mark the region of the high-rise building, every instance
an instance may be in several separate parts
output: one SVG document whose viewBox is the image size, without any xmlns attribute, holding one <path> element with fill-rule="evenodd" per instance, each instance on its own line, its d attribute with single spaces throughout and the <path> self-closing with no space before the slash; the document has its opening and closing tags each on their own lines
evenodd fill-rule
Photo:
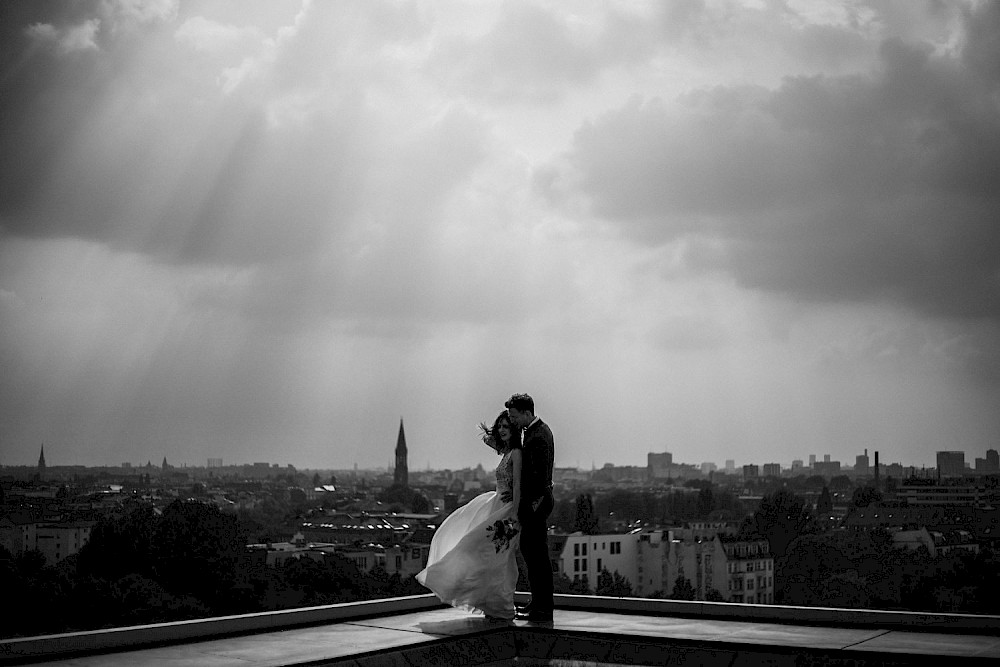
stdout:
<svg viewBox="0 0 1000 667">
<path fill-rule="evenodd" d="M 647 453 L 647 474 L 649 479 L 666 479 L 671 477 L 672 459 L 672 454 L 668 452 L 661 453 Z"/>
<path fill-rule="evenodd" d="M 1000 472 L 1000 456 L 996 449 L 989 449 L 986 453 L 986 462 L 987 472 Z"/>
<path fill-rule="evenodd" d="M 395 452 L 395 461 L 394 482 L 396 486 L 408 487 L 408 476 L 407 449 L 402 417 L 401 417 Z"/>
<path fill-rule="evenodd" d="M 809 457 L 809 467 L 812 468 L 815 466 L 816 459 L 816 455 L 814 454 L 810 454 Z"/>
<path fill-rule="evenodd" d="M 866 448 L 863 455 L 856 456 L 855 473 L 860 476 L 865 476 L 869 474 L 869 469 L 870 467 L 868 454 L 868 450 Z"/>
<path fill-rule="evenodd" d="M 725 463 L 725 468 L 726 472 L 732 474 L 735 470 L 735 460 L 731 459 L 727 459 Z"/>
<path fill-rule="evenodd" d="M 781 467 L 779 463 L 765 463 L 762 470 L 765 477 L 780 477 L 781 471 Z"/>
<path fill-rule="evenodd" d="M 753 478 L 755 479 L 759 477 L 759 466 L 755 464 L 747 464 L 743 466 L 743 473 L 744 479 L 748 479 Z"/>
<path fill-rule="evenodd" d="M 223 458 L 207 458 L 207 468 L 219 468 L 223 467 Z"/>
<path fill-rule="evenodd" d="M 815 463 L 813 467 L 814 474 L 830 478 L 839 475 L 841 471 L 841 463 L 838 461 L 829 461 L 829 455 L 825 455 L 824 461 Z"/>
<path fill-rule="evenodd" d="M 960 477 L 965 475 L 965 466 L 964 451 L 939 451 L 936 453 L 937 463 L 937 468 L 939 477 Z"/>
</svg>

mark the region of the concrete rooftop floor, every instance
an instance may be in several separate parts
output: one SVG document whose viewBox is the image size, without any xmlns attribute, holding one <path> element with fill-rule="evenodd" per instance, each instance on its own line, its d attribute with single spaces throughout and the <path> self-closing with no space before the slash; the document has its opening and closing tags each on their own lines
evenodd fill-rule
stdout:
<svg viewBox="0 0 1000 667">
<path fill-rule="evenodd" d="M 828 623 L 803 625 L 757 619 L 706 618 L 663 615 L 663 605 L 624 605 L 626 611 L 607 611 L 594 608 L 601 600 L 592 600 L 581 608 L 557 609 L 553 625 L 488 622 L 480 615 L 443 607 L 421 609 L 243 634 L 218 635 L 132 649 L 58 657 L 28 656 L 21 663 L 83 667 L 203 667 L 272 667 L 292 665 L 567 665 L 672 664 L 701 665 L 821 665 L 1000 664 L 1000 627 L 989 622 L 973 631 L 936 631 L 931 615 L 922 627 L 918 615 L 905 628 L 894 622 L 857 625 Z M 2 650 L 0 663 L 18 664 L 17 656 Z"/>
</svg>

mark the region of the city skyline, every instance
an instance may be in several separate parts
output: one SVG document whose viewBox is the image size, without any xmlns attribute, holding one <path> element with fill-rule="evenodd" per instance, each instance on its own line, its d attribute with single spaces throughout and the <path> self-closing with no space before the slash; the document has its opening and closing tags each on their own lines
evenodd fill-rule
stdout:
<svg viewBox="0 0 1000 667">
<path fill-rule="evenodd" d="M 401 422 L 394 455 L 396 459 L 383 466 L 362 467 L 352 463 L 346 465 L 318 466 L 276 460 L 256 461 L 230 461 L 215 457 L 208 457 L 201 462 L 179 461 L 170 461 L 164 456 L 161 463 L 153 463 L 153 458 L 147 457 L 145 462 L 128 460 L 115 463 L 100 463 L 68 462 L 48 463 L 44 455 L 44 443 L 41 447 L 36 461 L 31 463 L 20 463 L 0 460 L 0 467 L 65 467 L 80 466 L 105 468 L 140 469 L 150 465 L 159 470 L 165 464 L 177 468 L 211 468 L 240 467 L 266 464 L 279 470 L 291 465 L 298 470 L 326 470 L 349 471 L 353 469 L 368 472 L 379 471 L 389 474 L 394 473 L 399 459 L 398 442 L 403 442 L 406 451 L 403 426 Z M 840 464 L 844 470 L 854 471 L 858 456 L 865 456 L 869 467 L 874 468 L 876 452 L 865 450 L 848 458 L 840 459 L 828 453 L 806 455 L 789 461 L 724 459 L 720 461 L 694 461 L 674 460 L 671 465 L 700 467 L 709 464 L 716 466 L 717 472 L 725 472 L 729 460 L 734 460 L 734 470 L 741 471 L 744 465 L 764 466 L 778 463 L 783 473 L 795 470 L 795 464 L 801 464 L 801 469 L 807 471 L 813 468 L 812 458 L 819 464 L 832 462 Z M 983 452 L 969 452 L 962 450 L 941 450 L 936 453 L 938 460 L 940 455 L 958 451 L 963 454 L 965 471 L 976 472 L 976 458 L 996 457 L 997 448 L 992 448 Z M 446 466 L 433 466 L 429 461 L 424 465 L 414 465 L 406 456 L 406 467 L 413 472 L 453 469 L 470 469 L 480 465 L 485 470 L 493 470 L 489 459 L 472 465 L 453 468 Z M 556 468 L 600 469 L 606 465 L 613 465 L 617 467 L 645 467 L 647 463 L 605 461 L 599 464 L 595 461 L 589 466 L 556 463 Z M 882 467 L 901 465 L 905 468 L 919 469 L 923 468 L 936 469 L 936 465 L 919 464 L 908 461 L 896 459 L 887 460 L 882 452 L 878 463 Z M 664 452 L 650 452 L 646 454 L 661 454 Z"/>
<path fill-rule="evenodd" d="M 891 459 L 932 467 L 936 451 L 963 449 L 971 459 L 1000 444 L 1000 197 L 993 181 L 1000 170 L 1000 4 L 978 0 L 865 2 L 713 0 L 692 3 L 378 2 L 108 0 L 44 3 L 9 0 L 0 8 L 0 397 L 0 461 L 34 461 L 42 442 L 51 461 L 272 460 L 319 467 L 387 465 L 402 416 L 412 461 L 459 468 L 490 463 L 475 427 L 494 419 L 511 393 L 528 392 L 554 432 L 557 465 L 643 464 L 647 452 L 671 451 L 677 461 L 785 461 L 828 453 L 849 464 L 865 448 Z"/>
</svg>

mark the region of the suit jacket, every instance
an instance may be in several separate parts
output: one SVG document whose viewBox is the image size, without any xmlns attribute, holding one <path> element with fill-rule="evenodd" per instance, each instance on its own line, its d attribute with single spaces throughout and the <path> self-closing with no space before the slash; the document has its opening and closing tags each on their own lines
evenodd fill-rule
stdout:
<svg viewBox="0 0 1000 667">
<path fill-rule="evenodd" d="M 554 454 L 554 442 L 551 429 L 539 419 L 525 430 L 523 438 L 521 477 L 521 499 L 518 514 L 523 516 L 532 514 L 534 510 L 532 503 L 551 494 Z M 547 508 L 551 511 L 551 502 Z"/>
</svg>

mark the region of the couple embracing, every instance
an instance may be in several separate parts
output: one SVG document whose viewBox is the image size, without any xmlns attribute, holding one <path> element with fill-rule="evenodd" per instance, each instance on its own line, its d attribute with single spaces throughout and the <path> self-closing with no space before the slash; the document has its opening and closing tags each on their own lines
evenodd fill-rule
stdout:
<svg viewBox="0 0 1000 667">
<path fill-rule="evenodd" d="M 535 414 L 534 400 L 528 394 L 514 394 L 490 428 L 483 425 L 483 440 L 503 457 L 496 468 L 497 489 L 480 495 L 448 516 L 432 538 L 427 567 L 415 576 L 417 581 L 432 591 L 444 602 L 456 607 L 484 612 L 487 619 L 508 621 L 516 618 L 541 623 L 552 622 L 553 582 L 547 542 L 547 519 L 553 508 L 552 483 L 554 448 L 552 432 Z M 515 609 L 514 592 L 518 577 L 516 554 L 519 549 L 527 569 L 532 601 L 525 607 Z"/>
</svg>

